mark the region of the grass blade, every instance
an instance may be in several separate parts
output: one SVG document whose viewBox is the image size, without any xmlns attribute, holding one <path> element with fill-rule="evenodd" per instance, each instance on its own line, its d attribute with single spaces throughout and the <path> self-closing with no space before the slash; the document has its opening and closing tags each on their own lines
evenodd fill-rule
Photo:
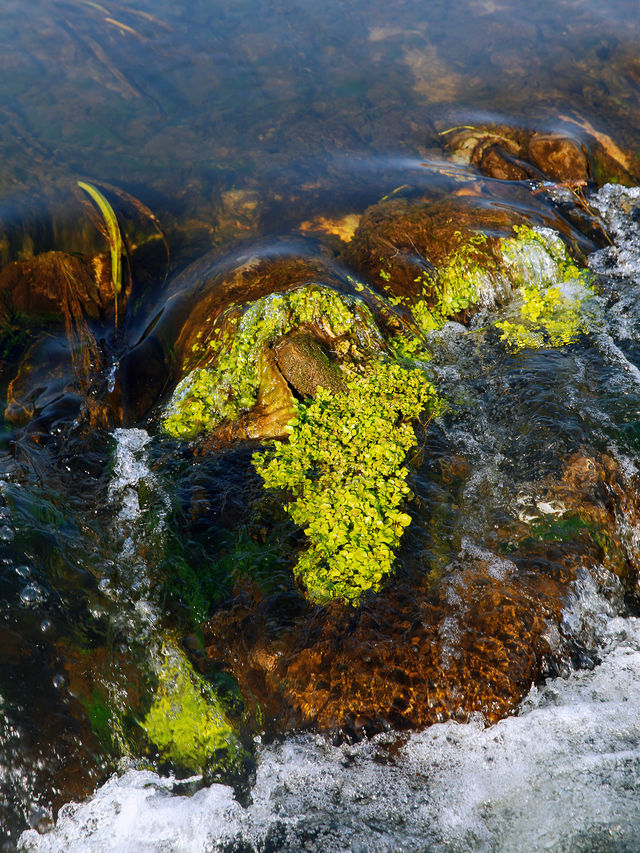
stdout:
<svg viewBox="0 0 640 853">
<path fill-rule="evenodd" d="M 121 290 L 122 278 L 121 256 L 122 252 L 122 237 L 116 215 L 111 205 L 102 193 L 93 185 L 79 180 L 77 185 L 87 193 L 98 208 L 103 218 L 106 227 L 111 257 L 111 267 L 115 308 L 115 326 L 117 332 L 118 322 L 118 298 Z"/>
</svg>

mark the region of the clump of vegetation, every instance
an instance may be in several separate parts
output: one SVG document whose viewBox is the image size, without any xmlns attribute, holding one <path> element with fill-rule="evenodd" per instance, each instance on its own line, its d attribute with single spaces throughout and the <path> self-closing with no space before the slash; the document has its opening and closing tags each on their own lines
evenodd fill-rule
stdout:
<svg viewBox="0 0 640 853">
<path fill-rule="evenodd" d="M 260 387 L 262 359 L 268 345 L 300 326 L 315 326 L 328 337 L 336 340 L 336 352 L 343 357 L 352 352 L 366 351 L 373 346 L 381 349 L 384 345 L 370 310 L 361 300 L 340 294 L 328 287 L 319 285 L 308 285 L 288 292 L 272 294 L 255 301 L 245 308 L 231 306 L 210 328 L 201 332 L 192 349 L 193 368 L 178 385 L 169 404 L 163 423 L 164 432 L 175 437 L 190 439 L 226 420 L 235 420 L 255 405 Z"/>
<path fill-rule="evenodd" d="M 458 240 L 458 244 L 454 251 L 450 253 L 446 263 L 437 269 L 434 278 L 425 271 L 413 281 L 422 285 L 419 300 L 410 306 L 413 315 L 420 329 L 425 333 L 441 328 L 447 320 L 477 303 L 483 290 L 487 289 L 490 275 L 496 263 L 486 252 L 487 237 L 482 234 L 472 234 L 465 237 L 458 231 L 454 235 Z"/>
<path fill-rule="evenodd" d="M 535 231 L 525 226 L 515 227 L 516 237 L 502 240 L 502 252 L 504 263 L 514 285 L 519 287 L 519 300 L 514 304 L 517 314 L 514 320 L 505 319 L 494 324 L 502 333 L 501 337 L 515 351 L 528 347 L 559 347 L 575 342 L 588 328 L 588 317 L 584 310 L 585 304 L 595 294 L 587 273 L 576 266 L 569 257 L 565 246 L 559 235 L 547 230 Z"/>
<path fill-rule="evenodd" d="M 416 296 L 386 296 L 390 306 L 402 306 L 410 311 L 415 325 L 406 324 L 391 338 L 390 347 L 402 358 L 428 360 L 429 354 L 425 347 L 424 336 L 440 329 L 450 319 L 479 303 L 484 295 L 493 292 L 498 266 L 488 247 L 488 238 L 480 233 L 464 235 L 458 231 L 453 234 L 458 243 L 445 262 L 435 269 L 424 270 L 413 280 L 417 287 Z M 393 271 L 389 261 L 378 273 L 385 283 L 391 280 Z"/>
<path fill-rule="evenodd" d="M 194 671 L 185 655 L 173 645 L 165 644 L 162 649 L 162 661 L 158 676 L 158 685 L 154 701 L 142 724 L 149 739 L 158 749 L 161 757 L 191 772 L 202 772 L 213 765 L 221 770 L 232 772 L 242 763 L 243 750 L 212 687 Z"/>
<path fill-rule="evenodd" d="M 310 546 L 298 560 L 293 572 L 304 586 L 310 599 L 319 603 L 340 599 L 355 605 L 365 590 L 377 591 L 393 570 L 394 552 L 411 518 L 400 506 L 412 495 L 406 481 L 409 471 L 403 464 L 408 452 L 417 442 L 411 420 L 435 413 L 439 405 L 435 391 L 419 369 L 405 369 L 397 364 L 378 361 L 367 366 L 362 373 L 352 372 L 345 393 L 332 395 L 320 387 L 315 400 L 297 402 L 297 417 L 290 422 L 290 437 L 287 443 L 273 442 L 265 452 L 254 454 L 254 464 L 267 487 L 287 490 L 293 499 L 285 506 L 295 523 L 303 527 Z"/>
</svg>

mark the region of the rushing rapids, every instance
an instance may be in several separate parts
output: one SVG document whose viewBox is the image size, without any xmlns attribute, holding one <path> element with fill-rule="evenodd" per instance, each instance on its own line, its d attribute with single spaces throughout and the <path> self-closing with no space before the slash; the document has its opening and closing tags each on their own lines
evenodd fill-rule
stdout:
<svg viewBox="0 0 640 853">
<path fill-rule="evenodd" d="M 294 567 L 288 554 L 309 554 L 274 492 L 265 491 L 254 471 L 256 438 L 210 426 L 205 406 L 217 412 L 224 397 L 198 394 L 198 427 L 183 438 L 172 425 L 191 393 L 179 392 L 180 407 L 160 395 L 147 430 L 117 427 L 110 479 L 96 477 L 96 498 L 106 490 L 110 533 L 119 557 L 104 555 L 98 596 L 120 603 L 113 625 L 122 640 L 115 657 L 94 643 L 81 660 L 67 637 L 56 640 L 63 672 L 55 677 L 88 714 L 91 732 L 127 772 L 113 779 L 82 808 L 65 808 L 51 832 L 24 834 L 23 849 L 60 849 L 86 843 L 86 849 L 136 849 L 159 795 L 187 784 L 140 769 L 136 755 L 150 754 L 184 772 L 204 772 L 209 785 L 185 801 L 183 793 L 167 801 L 155 843 L 186 849 L 235 849 L 237 843 L 296 850 L 304 836 L 326 849 L 339 849 L 344 831 L 366 850 L 421 843 L 425 849 L 456 849 L 481 841 L 508 850 L 517 831 L 500 816 L 506 807 L 474 763 L 499 737 L 520 739 L 534 736 L 542 714 L 551 731 L 539 760 L 552 763 L 561 731 L 551 708 L 562 708 L 567 738 L 581 719 L 580 693 L 591 678 L 603 679 L 604 702 L 633 701 L 616 682 L 618 660 L 633 662 L 638 653 L 633 608 L 638 595 L 638 511 L 632 435 L 628 440 L 615 395 L 589 378 L 604 374 L 624 389 L 625 407 L 640 390 L 631 355 L 640 327 L 628 309 L 634 269 L 636 191 L 605 187 L 592 201 L 616 242 L 591 254 L 588 274 L 573 265 L 554 230 L 524 231 L 444 257 L 440 281 L 417 276 L 421 290 L 406 302 L 393 294 L 394 270 L 381 259 L 382 287 L 343 273 L 342 281 L 369 300 L 367 311 L 338 290 L 301 290 L 298 277 L 276 308 L 238 315 L 220 303 L 221 289 L 206 285 L 219 304 L 222 333 L 197 332 L 192 296 L 182 310 L 184 347 L 233 401 L 235 372 L 242 358 L 221 361 L 235 336 L 256 366 L 239 405 L 244 424 L 266 422 L 261 354 L 302 322 L 319 345 L 290 349 L 289 360 L 307 359 L 308 366 L 285 377 L 336 375 L 329 397 L 311 380 L 280 379 L 290 412 L 303 419 L 305 392 L 324 404 L 352 393 L 339 372 L 364 366 L 399 358 L 397 370 L 422 372 L 439 401 L 422 428 L 420 451 L 406 470 L 413 495 L 398 529 L 405 537 L 390 578 L 373 559 L 374 580 L 356 587 L 339 585 L 318 605 L 319 586 L 305 602 L 311 576 Z M 443 794 L 425 800 L 418 823 L 405 831 L 389 813 L 367 843 L 373 817 L 358 809 L 335 829 L 325 811 L 335 789 L 385 786 L 375 762 L 390 766 L 402 802 L 415 790 L 406 773 L 432 778 L 442 744 L 467 744 L 464 760 L 494 806 L 494 817 L 481 813 L 474 794 L 456 807 L 462 816 L 453 827 L 431 815 Z M 551 813 L 545 831 L 563 843 L 612 831 L 599 810 L 564 836 Z M 303 725 L 361 744 L 328 747 L 321 738 L 296 735 L 263 747 L 252 738 L 295 730 Z M 311 804 L 298 784 L 298 755 L 321 775 Z M 626 725 L 626 784 L 634 785 L 634 714 Z M 90 406 L 76 420 L 77 441 L 97 440 Z M 117 400 L 126 360 L 100 392 Z M 175 627 L 202 624 L 203 634 L 186 639 L 187 660 Z M 237 784 L 252 804 L 246 812 L 217 777 Z M 134 829 L 114 816 L 135 808 L 140 815 Z M 524 763 L 520 785 L 535 785 L 533 765 Z M 614 829 L 624 841 L 634 825 L 632 816 Z M 96 600 L 92 618 L 114 620 Z M 454 292 L 450 320 L 439 305 Z M 467 291 L 445 291 L 461 275 Z M 232 530 L 242 531 L 239 545 L 229 546 Z M 308 819 L 291 817 L 303 802 Z M 326 547 L 307 530 L 312 549 Z M 424 735 L 399 733 L 431 725 Z M 291 792 L 281 802 L 272 785 Z M 570 675 L 573 666 L 588 667 L 585 675 Z M 518 722 L 497 722 L 515 711 Z M 162 614 L 169 604 L 174 626 Z M 232 405 L 226 419 L 240 417 Z M 208 563 L 194 566 L 194 553 Z"/>
</svg>

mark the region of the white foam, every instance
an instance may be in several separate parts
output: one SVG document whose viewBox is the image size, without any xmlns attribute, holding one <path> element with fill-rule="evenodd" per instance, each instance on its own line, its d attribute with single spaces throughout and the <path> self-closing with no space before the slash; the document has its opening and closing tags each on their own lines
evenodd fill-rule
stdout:
<svg viewBox="0 0 640 853">
<path fill-rule="evenodd" d="M 114 776 L 106 782 L 89 802 L 79 806 L 74 804 L 64 806 L 58 817 L 55 831 L 41 837 L 33 830 L 23 834 L 20 844 L 22 849 L 42 851 L 73 851 L 79 853 L 111 853 L 165 851 L 173 853 L 204 853 L 211 848 L 207 824 L 215 827 L 217 840 L 225 838 L 225 825 L 233 832 L 238 828 L 237 816 L 242 809 L 234 799 L 230 788 L 219 784 L 201 790 L 191 797 L 171 797 L 170 793 L 175 781 L 172 777 L 163 778 L 150 771 L 129 770 L 122 777 Z"/>
<path fill-rule="evenodd" d="M 119 428 L 114 431 L 114 436 L 117 441 L 113 470 L 113 477 L 109 485 L 109 500 L 122 502 L 119 517 L 121 521 L 128 521 L 134 519 L 139 514 L 140 510 L 136 488 L 139 483 L 146 481 L 153 483 L 154 479 L 148 465 L 145 449 L 146 445 L 152 440 L 150 436 L 144 429 L 129 429 Z"/>
<path fill-rule="evenodd" d="M 634 216 L 640 206 L 640 187 L 630 188 L 612 184 L 608 184 L 603 187 L 590 199 L 590 203 L 600 214 L 608 230 L 614 241 L 613 245 L 592 254 L 589 259 L 589 265 L 596 272 L 615 277 L 628 277 L 640 282 L 640 227 Z"/>
</svg>

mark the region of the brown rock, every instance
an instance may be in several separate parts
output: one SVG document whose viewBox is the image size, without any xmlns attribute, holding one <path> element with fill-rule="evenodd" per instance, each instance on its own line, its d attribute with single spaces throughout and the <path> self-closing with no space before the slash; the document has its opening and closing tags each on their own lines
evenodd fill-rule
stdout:
<svg viewBox="0 0 640 853">
<path fill-rule="evenodd" d="M 7 392 L 7 406 L 4 414 L 8 421 L 15 425 L 26 424 L 36 413 L 53 404 L 60 404 L 64 398 L 73 395 L 74 374 L 71 354 L 68 343 L 63 337 L 46 336 L 35 341 L 26 352 L 15 376 L 9 384 Z"/>
<path fill-rule="evenodd" d="M 640 501 L 613 458 L 584 451 L 568 458 L 562 480 L 536 484 L 534 491 L 563 508 L 566 521 L 578 517 L 582 523 L 569 525 L 566 538 L 561 531 L 536 536 L 533 526 L 515 521 L 498 535 L 514 550 L 507 559 L 464 555 L 448 565 L 440 580 L 422 577 L 416 582 L 399 574 L 384 590 L 355 609 L 336 603 L 317 609 L 302 601 L 292 618 L 286 602 L 262 598 L 251 588 L 238 589 L 232 608 L 213 614 L 206 635 L 207 656 L 230 669 L 250 704 L 256 703 L 264 710 L 270 730 L 283 730 L 302 725 L 327 730 L 342 729 L 353 735 L 378 731 L 389 725 L 400 728 L 421 727 L 446 719 L 465 720 L 478 711 L 490 724 L 512 712 L 544 670 L 545 662 L 571 649 L 561 638 L 562 612 L 573 581 L 581 569 L 603 565 L 620 576 L 631 594 L 639 596 L 640 565 L 631 542 L 625 540 L 626 521 L 639 518 Z M 278 620 L 279 609 L 290 614 Z"/>
<path fill-rule="evenodd" d="M 274 346 L 275 357 L 280 371 L 291 387 L 301 395 L 315 397 L 318 387 L 321 386 L 335 393 L 344 392 L 346 388 L 340 369 L 336 362 L 332 361 L 318 341 L 309 333 L 302 331 L 286 336 Z"/>
<path fill-rule="evenodd" d="M 525 180 L 531 177 L 530 170 L 526 170 L 526 164 L 507 152 L 499 144 L 493 144 L 482 149 L 477 156 L 472 157 L 473 164 L 485 175 L 494 179 L 513 181 Z"/>
<path fill-rule="evenodd" d="M 583 147 L 576 139 L 550 134 L 537 134 L 530 139 L 528 151 L 530 161 L 549 179 L 572 186 L 580 186 L 585 185 L 588 179 L 588 161 Z"/>
<path fill-rule="evenodd" d="M 491 723 L 513 711 L 541 670 L 543 659 L 552 653 L 545 636 L 550 625 L 559 623 L 562 601 L 578 564 L 566 553 L 505 562 L 501 573 L 491 564 L 474 559 L 455 565 L 435 596 L 425 587 L 396 582 L 391 589 L 364 603 L 357 611 L 335 604 L 316 612 L 305 612 L 288 632 L 276 636 L 260 601 L 245 594 L 229 612 L 216 614 L 209 625 L 208 654 L 215 661 L 227 661 L 245 694 L 275 715 L 270 725 L 278 729 L 303 726 L 371 733 L 390 725 L 400 728 L 422 727 L 446 719 L 465 720 L 478 711 Z"/>
</svg>

